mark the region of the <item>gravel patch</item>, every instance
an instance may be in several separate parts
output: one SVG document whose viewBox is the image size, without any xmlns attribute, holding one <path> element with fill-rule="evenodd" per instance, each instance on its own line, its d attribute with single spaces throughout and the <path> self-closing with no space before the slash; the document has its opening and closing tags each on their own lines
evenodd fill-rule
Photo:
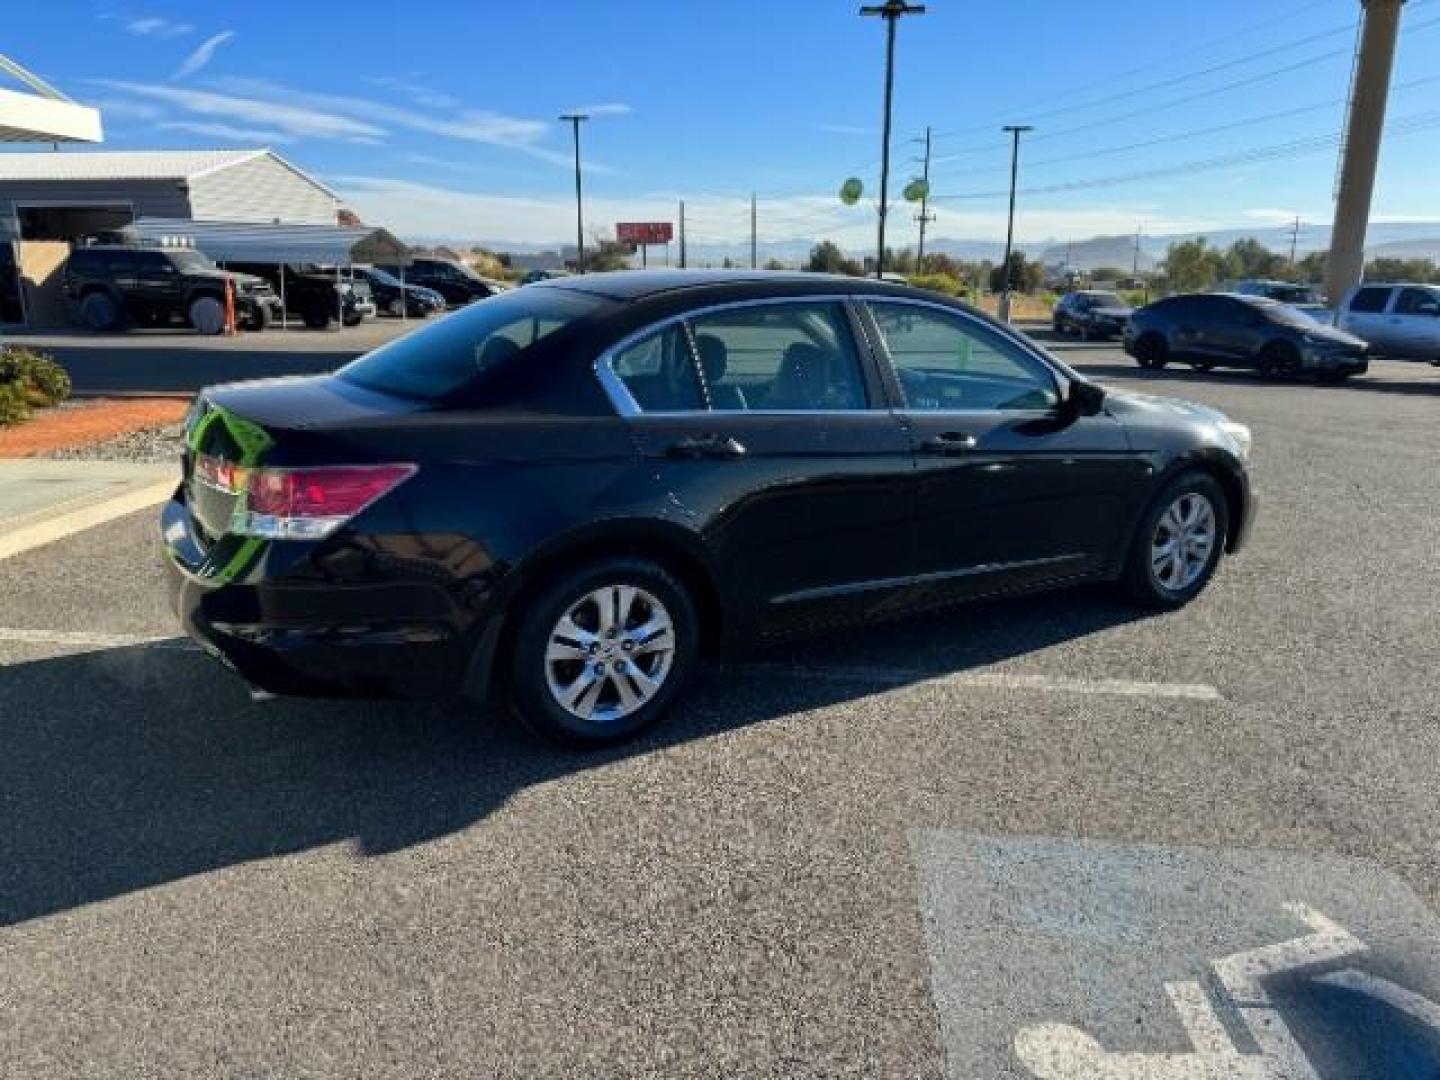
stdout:
<svg viewBox="0 0 1440 1080">
<path fill-rule="evenodd" d="M 48 458 L 78 460 L 103 460 L 148 463 L 164 463 L 179 460 L 183 451 L 183 424 L 175 423 L 129 433 L 83 446 L 53 451 L 36 456 Z"/>
</svg>

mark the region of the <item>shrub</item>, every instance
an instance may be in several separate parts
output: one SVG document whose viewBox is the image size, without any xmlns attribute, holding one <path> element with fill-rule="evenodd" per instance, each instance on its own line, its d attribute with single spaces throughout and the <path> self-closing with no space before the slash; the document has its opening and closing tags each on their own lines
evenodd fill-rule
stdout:
<svg viewBox="0 0 1440 1080">
<path fill-rule="evenodd" d="M 17 384 L 0 382 L 0 427 L 18 424 L 29 418 L 32 410 L 25 393 Z"/>
<path fill-rule="evenodd" d="M 71 392 L 71 380 L 65 369 L 50 356 L 21 347 L 7 346 L 0 349 L 0 388 L 5 388 L 18 395 L 31 407 L 38 408 L 49 407 L 67 399 Z"/>
<path fill-rule="evenodd" d="M 961 285 L 957 278 L 950 275 L 941 273 L 911 275 L 908 279 L 908 283 L 913 287 L 937 292 L 949 296 L 955 296 L 961 294 Z"/>
</svg>

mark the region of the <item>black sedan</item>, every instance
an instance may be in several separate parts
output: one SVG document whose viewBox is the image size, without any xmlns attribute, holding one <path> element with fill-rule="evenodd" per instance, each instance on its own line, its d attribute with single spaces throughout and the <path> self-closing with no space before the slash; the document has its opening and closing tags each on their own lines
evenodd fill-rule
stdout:
<svg viewBox="0 0 1440 1080">
<path fill-rule="evenodd" d="M 703 652 L 738 649 L 758 639 L 984 597 L 1097 580 L 1118 581 L 1142 605 L 1173 609 L 1195 598 L 1252 522 L 1248 429 L 1203 406 L 1105 391 L 979 312 L 928 292 L 839 276 L 654 271 L 573 277 L 503 293 L 374 351 L 331 375 L 236 384 L 204 390 L 189 413 L 183 482 L 162 515 L 173 596 L 186 630 L 256 687 L 282 694 L 502 694 L 534 730 L 558 740 L 591 745 L 630 735 L 659 717 L 682 690 Z"/>
<path fill-rule="evenodd" d="M 422 318 L 446 309 L 446 302 L 443 296 L 434 290 L 424 287 L 402 282 L 390 273 L 377 267 L 353 267 L 354 277 L 368 282 L 378 311 L 394 317 L 404 316 Z"/>
<path fill-rule="evenodd" d="M 1063 335 L 1076 335 L 1085 340 L 1093 338 L 1103 339 L 1121 336 L 1134 309 L 1115 293 L 1095 290 L 1081 290 L 1066 294 L 1058 301 L 1052 314 L 1052 326 L 1056 333 Z"/>
<path fill-rule="evenodd" d="M 1198 370 L 1208 371 L 1218 366 L 1249 368 L 1273 378 L 1290 378 L 1306 371 L 1326 380 L 1339 380 L 1368 371 L 1367 345 L 1361 339 L 1326 325 L 1285 304 L 1259 296 L 1220 293 L 1179 295 L 1159 300 L 1135 312 L 1125 330 L 1122 347 L 1144 368 L 1159 369 L 1172 360 L 1187 363 Z"/>
</svg>

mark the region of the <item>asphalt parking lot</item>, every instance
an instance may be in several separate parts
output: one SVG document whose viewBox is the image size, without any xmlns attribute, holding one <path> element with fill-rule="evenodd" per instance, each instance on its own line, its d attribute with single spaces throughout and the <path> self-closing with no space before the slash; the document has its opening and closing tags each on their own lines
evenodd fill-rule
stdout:
<svg viewBox="0 0 1440 1080">
<path fill-rule="evenodd" d="M 1351 386 L 1273 385 L 1248 376 L 1139 371 L 1112 347 L 1063 354 L 1112 385 L 1206 401 L 1252 425 L 1262 511 L 1251 544 L 1189 609 L 1145 618 L 1099 589 L 1005 602 L 783 648 L 712 672 L 661 731 L 622 749 L 584 756 L 542 748 L 505 720 L 445 704 L 253 702 L 232 675 L 178 641 L 164 600 L 153 514 L 147 511 L 0 562 L 0 1074 L 18 1076 L 333 1076 L 1434 1077 L 1440 1062 L 1440 880 L 1440 473 L 1440 370 L 1387 363 Z"/>
</svg>

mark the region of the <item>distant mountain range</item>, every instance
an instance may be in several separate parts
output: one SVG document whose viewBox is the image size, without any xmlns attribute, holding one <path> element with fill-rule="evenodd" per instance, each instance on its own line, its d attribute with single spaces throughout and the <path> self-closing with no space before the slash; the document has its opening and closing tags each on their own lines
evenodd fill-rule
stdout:
<svg viewBox="0 0 1440 1080">
<path fill-rule="evenodd" d="M 1092 270 L 1104 267 L 1130 268 L 1135 260 L 1135 236 L 1098 236 L 1074 241 L 1048 240 L 1019 242 L 1015 246 L 1030 258 L 1039 258 L 1048 265 L 1069 264 L 1076 269 Z M 1440 260 L 1440 221 L 1375 223 L 1369 227 L 1368 257 L 1425 258 Z M 1288 252 L 1292 236 L 1289 227 L 1227 228 L 1210 232 L 1141 235 L 1139 262 L 1141 270 L 1151 269 L 1162 261 L 1170 243 L 1203 237 L 1214 246 L 1225 247 L 1240 239 L 1253 238 L 1274 252 Z M 1003 255 L 1002 241 L 938 237 L 927 241 L 927 250 L 967 261 L 999 261 Z M 561 242 L 541 243 L 411 236 L 406 241 L 427 246 L 442 244 L 462 249 L 477 245 L 493 251 L 530 254 L 574 248 Z M 749 243 L 739 239 L 734 244 L 689 244 L 688 259 L 694 265 L 721 265 L 727 258 L 737 265 L 749 265 Z M 760 242 L 757 252 L 762 263 L 774 258 L 791 267 L 803 263 L 816 240 L 796 239 L 777 242 Z M 1328 229 L 1303 228 L 1296 252 L 1301 255 L 1328 245 Z M 664 264 L 664 249 L 651 248 L 650 266 Z M 868 249 L 856 247 L 846 253 L 858 257 L 869 253 Z M 678 258 L 678 245 L 671 245 L 671 259 Z"/>
</svg>

